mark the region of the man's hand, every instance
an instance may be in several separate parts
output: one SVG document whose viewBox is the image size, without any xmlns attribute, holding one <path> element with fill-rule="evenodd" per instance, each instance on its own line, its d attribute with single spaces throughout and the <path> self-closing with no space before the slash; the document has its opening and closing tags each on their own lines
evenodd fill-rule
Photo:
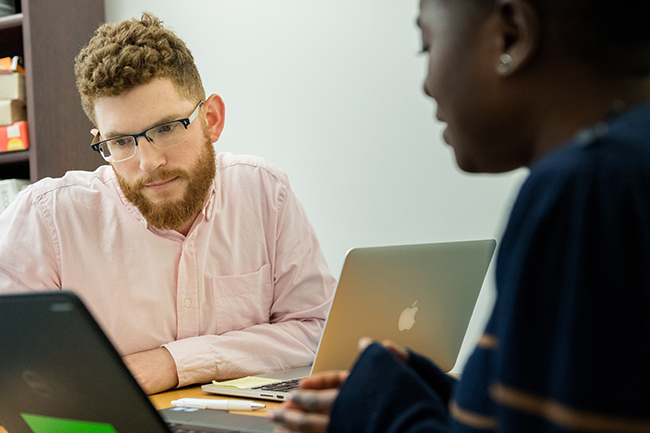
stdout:
<svg viewBox="0 0 650 433">
<path fill-rule="evenodd" d="M 122 359 L 144 391 L 148 395 L 157 393 L 175 387 L 178 383 L 178 379 L 175 362 L 170 353 L 163 347 L 155 349 L 124 356 Z"/>
</svg>

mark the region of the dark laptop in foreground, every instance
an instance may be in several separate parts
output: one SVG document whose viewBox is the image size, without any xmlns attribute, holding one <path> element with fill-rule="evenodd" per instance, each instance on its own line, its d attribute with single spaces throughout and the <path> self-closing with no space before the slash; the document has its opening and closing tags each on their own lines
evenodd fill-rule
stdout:
<svg viewBox="0 0 650 433">
<path fill-rule="evenodd" d="M 313 366 L 258 376 L 278 380 L 274 384 L 241 388 L 211 384 L 202 386 L 202 390 L 216 394 L 279 401 L 284 400 L 288 391 L 297 385 L 299 379 L 317 372 L 349 369 L 358 355 L 358 339 L 365 336 L 381 341 L 388 339 L 430 357 L 445 371 L 451 370 L 455 363 L 496 245 L 494 240 L 469 241 L 360 248 L 353 249 L 348 252 Z"/>
<path fill-rule="evenodd" d="M 187 431 L 264 433 L 273 431 L 274 425 L 263 417 L 239 415 L 217 410 L 197 410 L 192 412 L 168 409 L 158 412 L 141 389 L 103 332 L 80 300 L 70 292 L 41 293 L 0 296 L 0 424 L 10 433 L 40 433 L 63 432 L 106 433 L 145 432 L 149 433 Z"/>
</svg>

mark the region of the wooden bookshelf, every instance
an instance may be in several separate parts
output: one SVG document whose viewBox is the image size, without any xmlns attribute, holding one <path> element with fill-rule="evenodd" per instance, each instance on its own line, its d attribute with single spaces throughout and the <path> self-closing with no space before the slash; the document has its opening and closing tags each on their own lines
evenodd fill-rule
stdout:
<svg viewBox="0 0 650 433">
<path fill-rule="evenodd" d="M 33 182 L 44 177 L 60 177 L 67 171 L 75 169 L 92 170 L 104 163 L 103 159 L 90 149 L 89 144 L 92 138 L 89 132 L 92 126 L 82 110 L 74 76 L 74 59 L 82 47 L 89 41 L 95 30 L 104 20 L 104 0 L 22 0 L 21 13 L 0 18 L 0 57 L 19 55 L 23 57 L 26 74 L 26 90 L 30 148 L 26 150 L 0 153 L 0 179 L 15 178 L 28 179 Z"/>
</svg>

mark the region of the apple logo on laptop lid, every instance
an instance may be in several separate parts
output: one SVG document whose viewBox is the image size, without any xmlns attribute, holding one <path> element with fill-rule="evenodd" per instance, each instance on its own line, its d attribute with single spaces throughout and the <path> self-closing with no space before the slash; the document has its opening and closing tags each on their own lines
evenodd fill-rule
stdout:
<svg viewBox="0 0 650 433">
<path fill-rule="evenodd" d="M 400 315 L 398 323 L 398 328 L 400 331 L 409 330 L 414 326 L 415 322 L 415 316 L 419 309 L 416 305 L 418 301 L 416 300 L 411 307 L 405 308 Z"/>
</svg>

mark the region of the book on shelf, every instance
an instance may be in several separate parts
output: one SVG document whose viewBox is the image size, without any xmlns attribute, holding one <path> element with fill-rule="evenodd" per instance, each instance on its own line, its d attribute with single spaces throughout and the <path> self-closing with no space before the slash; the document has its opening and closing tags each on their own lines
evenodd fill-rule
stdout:
<svg viewBox="0 0 650 433">
<path fill-rule="evenodd" d="M 5 180 L 0 180 L 0 214 L 4 211 L 17 196 L 20 191 L 21 191 L 29 185 L 29 181 L 21 179 L 9 179 Z"/>
</svg>

